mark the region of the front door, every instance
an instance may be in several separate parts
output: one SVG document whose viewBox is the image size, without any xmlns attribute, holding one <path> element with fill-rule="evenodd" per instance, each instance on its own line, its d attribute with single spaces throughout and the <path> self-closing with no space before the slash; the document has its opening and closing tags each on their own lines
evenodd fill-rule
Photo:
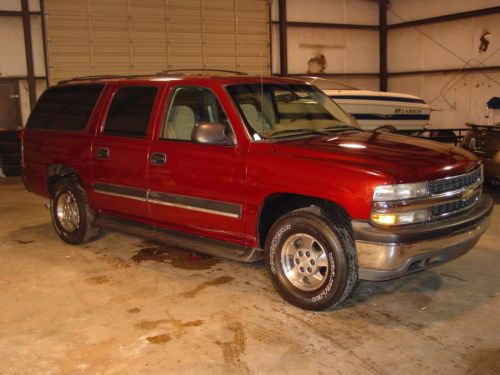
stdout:
<svg viewBox="0 0 500 375">
<path fill-rule="evenodd" d="M 20 115 L 19 88 L 16 80 L 0 80 L 0 129 L 14 129 L 22 126 Z"/>
<path fill-rule="evenodd" d="M 245 177 L 246 151 L 234 141 L 232 145 L 211 145 L 196 143 L 191 140 L 192 131 L 197 122 L 216 122 L 226 125 L 228 137 L 234 138 L 232 128 L 216 94 L 207 87 L 173 85 L 170 91 L 169 103 L 159 136 L 151 143 L 149 174 L 149 200 L 152 219 L 161 225 L 222 240 L 230 240 L 244 244 L 243 207 L 245 192 Z"/>
<path fill-rule="evenodd" d="M 111 93 L 112 99 L 101 127 L 98 132 L 93 144 L 92 153 L 93 188 L 95 205 L 105 213 L 123 216 L 127 218 L 150 220 L 147 199 L 148 151 L 155 121 L 154 110 L 156 99 L 159 95 L 160 88 L 154 85 L 117 85 Z"/>
</svg>

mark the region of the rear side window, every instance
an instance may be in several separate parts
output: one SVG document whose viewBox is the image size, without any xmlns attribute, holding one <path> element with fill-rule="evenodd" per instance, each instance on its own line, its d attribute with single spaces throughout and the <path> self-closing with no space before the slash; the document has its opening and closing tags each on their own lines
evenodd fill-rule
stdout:
<svg viewBox="0 0 500 375">
<path fill-rule="evenodd" d="M 149 86 L 150 87 L 127 87 L 119 89 L 115 94 L 112 100 L 104 127 L 103 133 L 111 135 L 135 137 L 146 137 L 148 125 L 152 109 L 158 88 Z"/>
<path fill-rule="evenodd" d="M 96 103 L 104 87 L 103 83 L 98 85 L 63 86 L 50 88 L 41 96 L 28 120 L 26 127 L 30 129 L 43 129 L 73 131 L 81 131 L 86 128 Z"/>
</svg>

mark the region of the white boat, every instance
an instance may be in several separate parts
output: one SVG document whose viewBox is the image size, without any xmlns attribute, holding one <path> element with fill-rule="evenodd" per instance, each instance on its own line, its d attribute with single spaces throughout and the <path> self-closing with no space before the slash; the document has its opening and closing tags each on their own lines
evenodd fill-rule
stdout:
<svg viewBox="0 0 500 375">
<path fill-rule="evenodd" d="M 423 130 L 429 123 L 431 107 L 422 99 L 412 95 L 397 93 L 362 90 L 340 83 L 327 79 L 316 77 L 303 77 L 307 82 L 316 86 L 319 88 L 338 104 L 348 113 L 355 117 L 362 128 L 366 130 L 372 130 L 384 125 L 392 125 L 398 130 Z"/>
</svg>

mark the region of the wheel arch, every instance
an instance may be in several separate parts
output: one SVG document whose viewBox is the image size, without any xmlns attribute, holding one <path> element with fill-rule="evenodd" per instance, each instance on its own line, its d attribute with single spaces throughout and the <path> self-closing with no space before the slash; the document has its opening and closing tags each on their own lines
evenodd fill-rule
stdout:
<svg viewBox="0 0 500 375">
<path fill-rule="evenodd" d="M 287 213 L 298 209 L 311 207 L 327 217 L 332 218 L 341 215 L 348 220 L 351 219 L 346 209 L 341 205 L 334 201 L 314 196 L 291 193 L 283 192 L 269 194 L 265 197 L 260 207 L 257 222 L 257 243 L 260 248 L 264 248 L 265 242 L 270 229 L 277 219 Z"/>
<path fill-rule="evenodd" d="M 53 164 L 48 167 L 47 172 L 47 179 L 46 183 L 49 194 L 52 194 L 52 190 L 56 183 L 62 178 L 72 177 L 76 179 L 80 184 L 80 179 L 78 174 L 76 170 L 69 166 L 62 164 Z"/>
</svg>

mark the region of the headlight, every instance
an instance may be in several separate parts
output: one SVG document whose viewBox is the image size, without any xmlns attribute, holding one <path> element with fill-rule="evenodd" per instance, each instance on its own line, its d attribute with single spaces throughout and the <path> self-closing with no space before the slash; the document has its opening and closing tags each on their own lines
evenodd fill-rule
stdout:
<svg viewBox="0 0 500 375">
<path fill-rule="evenodd" d="M 399 200 L 417 198 L 424 197 L 428 195 L 428 184 L 425 182 L 420 182 L 418 183 L 397 184 L 389 185 L 380 185 L 375 188 L 373 199 L 374 202 Z"/>
<path fill-rule="evenodd" d="M 380 185 L 375 188 L 373 199 L 374 204 L 371 219 L 373 223 L 381 225 L 402 225 L 428 221 L 430 216 L 428 209 L 412 209 L 406 206 L 405 200 L 427 197 L 429 194 L 429 190 L 427 182 L 420 182 L 418 183 L 412 183 L 385 185 Z"/>
<path fill-rule="evenodd" d="M 398 213 L 378 213 L 374 212 L 371 217 L 373 222 L 377 224 L 386 225 L 399 225 L 408 224 L 426 221 L 429 219 L 429 213 L 427 209 L 418 209 L 420 210 L 402 212 Z"/>
</svg>

